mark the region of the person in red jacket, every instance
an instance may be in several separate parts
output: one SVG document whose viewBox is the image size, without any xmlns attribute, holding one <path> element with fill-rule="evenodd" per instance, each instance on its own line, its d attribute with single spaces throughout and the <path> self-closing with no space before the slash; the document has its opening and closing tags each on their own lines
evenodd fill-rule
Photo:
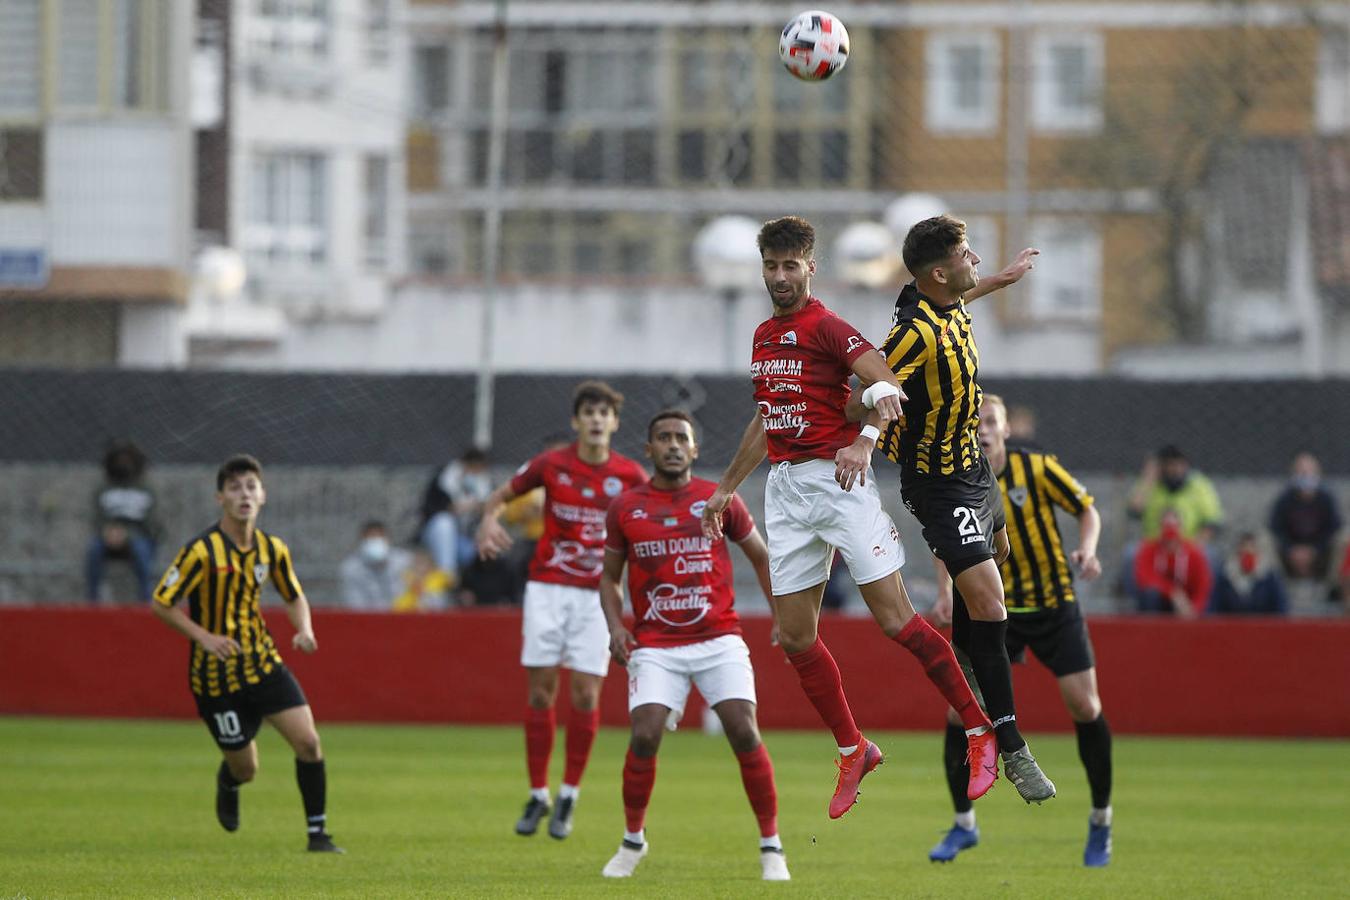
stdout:
<svg viewBox="0 0 1350 900">
<path fill-rule="evenodd" d="M 1160 533 L 1157 538 L 1143 541 L 1135 560 L 1136 604 L 1140 612 L 1170 613 L 1182 618 L 1194 618 L 1204 612 L 1213 584 L 1213 573 L 1202 547 L 1181 535 L 1180 519 L 1174 511 L 1169 510 L 1162 516 Z"/>
</svg>

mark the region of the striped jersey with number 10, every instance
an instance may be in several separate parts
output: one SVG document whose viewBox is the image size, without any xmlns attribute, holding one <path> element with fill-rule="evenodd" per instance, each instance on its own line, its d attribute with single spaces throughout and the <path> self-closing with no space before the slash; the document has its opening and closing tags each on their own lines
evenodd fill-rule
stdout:
<svg viewBox="0 0 1350 900">
<path fill-rule="evenodd" d="M 185 544 L 157 586 L 152 601 L 168 608 L 184 597 L 188 598 L 188 617 L 209 632 L 234 638 L 242 651 L 224 661 L 205 651 L 195 640 L 190 644 L 189 679 L 193 695 L 215 697 L 241 690 L 245 684 L 256 684 L 283 662 L 262 616 L 259 603 L 262 585 L 269 578 L 288 604 L 304 593 L 293 569 L 290 551 L 282 540 L 255 529 L 253 548 L 242 552 L 217 525 Z"/>
<path fill-rule="evenodd" d="M 906 470 L 923 474 L 946 475 L 975 467 L 981 453 L 976 434 L 982 392 L 978 384 L 978 354 L 971 328 L 971 317 L 962 299 L 947 307 L 938 307 L 911 284 L 906 285 L 897 301 L 896 320 L 881 349 L 908 399 L 903 404 L 904 419 L 890 426 L 880 443 L 887 456 Z"/>
<path fill-rule="evenodd" d="M 1093 503 L 1093 497 L 1058 461 L 1055 456 L 1039 452 L 1008 447 L 1006 465 L 997 477 L 1002 492 L 1010 549 L 1008 558 L 1001 567 L 1007 608 L 1010 613 L 1037 611 L 1075 602 L 1071 571 L 1053 508 L 1059 507 L 1076 516 Z"/>
</svg>

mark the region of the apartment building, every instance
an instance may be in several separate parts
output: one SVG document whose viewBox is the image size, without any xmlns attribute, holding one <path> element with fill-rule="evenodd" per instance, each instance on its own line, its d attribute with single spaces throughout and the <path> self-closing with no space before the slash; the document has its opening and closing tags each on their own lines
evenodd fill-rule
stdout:
<svg viewBox="0 0 1350 900">
<path fill-rule="evenodd" d="M 934 193 L 966 220 L 988 271 L 1026 244 L 1044 251 L 1034 277 L 997 300 L 981 324 L 987 371 L 1012 373 L 1130 371 L 1159 374 L 1183 343 L 1192 366 L 1220 373 L 1241 359 L 1242 371 L 1294 374 L 1336 371 L 1350 336 L 1340 305 L 1344 229 L 1343 149 L 1350 123 L 1350 9 L 1338 3 L 972 2 L 859 5 L 843 15 L 853 41 L 849 66 L 821 86 L 796 83 L 777 66 L 775 10 L 732 3 L 508 3 L 511 60 L 503 192 L 495 200 L 485 191 L 494 3 L 415 0 L 409 5 L 412 115 L 408 133 L 409 270 L 428 290 L 470 289 L 481 275 L 484 211 L 491 201 L 502 205 L 502 273 L 508 289 L 528 297 L 537 287 L 611 292 L 617 305 L 650 283 L 697 289 L 689 249 L 700 226 L 722 213 L 809 215 L 827 237 L 858 220 L 880 220 L 897 196 Z M 849 292 L 829 275 L 832 247 L 826 246 L 822 281 L 835 295 Z"/>
<path fill-rule="evenodd" d="M 191 246 L 191 137 L 186 90 L 192 15 L 188 4 L 157 0 L 9 0 L 0 4 L 0 365 L 46 366 L 171 365 L 181 361 L 176 325 L 188 295 Z"/>
</svg>

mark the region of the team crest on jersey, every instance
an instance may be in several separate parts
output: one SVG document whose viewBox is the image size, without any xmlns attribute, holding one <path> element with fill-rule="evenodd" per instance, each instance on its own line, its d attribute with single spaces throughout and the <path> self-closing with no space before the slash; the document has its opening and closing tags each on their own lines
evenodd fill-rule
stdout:
<svg viewBox="0 0 1350 900">
<path fill-rule="evenodd" d="M 702 515 L 707 504 L 705 500 L 697 500 L 689 508 L 690 514 L 696 518 L 701 518 Z"/>
<path fill-rule="evenodd" d="M 797 345 L 798 339 L 795 330 L 790 330 L 782 335 L 779 339 L 779 343 L 785 345 Z"/>
<path fill-rule="evenodd" d="M 260 585 L 264 580 L 267 570 L 267 566 L 261 562 L 254 565 L 255 582 Z"/>
<path fill-rule="evenodd" d="M 1007 491 L 1008 499 L 1015 505 L 1020 508 L 1026 501 L 1028 494 L 1028 489 L 1024 486 L 1020 486 Z"/>
<path fill-rule="evenodd" d="M 603 483 L 603 489 L 606 495 L 612 497 L 616 496 L 622 491 L 623 485 L 621 480 L 617 477 L 613 476 L 608 476 Z"/>
</svg>

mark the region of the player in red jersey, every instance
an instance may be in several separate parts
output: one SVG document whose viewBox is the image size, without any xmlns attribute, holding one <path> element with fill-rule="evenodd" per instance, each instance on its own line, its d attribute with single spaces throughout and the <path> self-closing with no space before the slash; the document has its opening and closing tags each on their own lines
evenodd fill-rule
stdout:
<svg viewBox="0 0 1350 900">
<path fill-rule="evenodd" d="M 610 506 L 600 595 L 610 634 L 609 648 L 614 660 L 628 669 L 631 737 L 623 771 L 623 796 L 626 824 L 621 846 L 602 871 L 606 877 L 629 877 L 648 850 L 644 826 L 664 724 L 678 720 L 692 683 L 719 717 L 739 763 L 743 784 L 760 828 L 760 855 L 763 880 L 790 880 L 777 825 L 777 803 L 772 762 L 758 732 L 754 675 L 734 604 L 732 565 L 726 542 L 702 534 L 702 508 L 716 488 L 712 482 L 692 477 L 691 470 L 699 451 L 691 418 L 680 410 L 664 410 L 649 422 L 646 452 L 656 471 L 649 483 L 626 491 Z M 724 534 L 739 545 L 754 568 L 766 597 L 771 596 L 768 552 L 743 501 L 733 495 L 724 515 Z M 621 580 L 626 565 L 635 622 L 631 633 L 624 624 Z"/>
<path fill-rule="evenodd" d="M 623 396 L 602 381 L 585 381 L 574 390 L 572 426 L 579 436 L 576 443 L 541 453 L 522 466 L 510 481 L 494 490 L 487 501 L 476 538 L 483 558 L 495 558 L 510 546 L 511 538 L 497 519 L 507 501 L 542 485 L 545 489 L 544 531 L 530 564 L 524 599 L 521 663 L 528 675 L 528 705 L 525 722 L 526 754 L 532 793 L 516 826 L 517 834 L 534 835 L 543 816 L 550 812 L 548 768 L 556 730 L 555 707 L 561 667 L 570 669 L 571 707 L 566 736 L 566 767 L 549 823 L 549 835 L 560 840 L 570 835 L 579 786 L 598 727 L 600 687 L 608 670 L 608 633 L 597 593 L 602 564 L 606 509 L 623 490 L 648 480 L 641 464 L 610 450 L 611 439 L 618 427 Z"/>
<path fill-rule="evenodd" d="M 963 677 L 950 645 L 914 610 L 898 572 L 905 559 L 895 525 L 882 506 L 874 479 L 869 477 L 870 459 L 881 427 L 900 417 L 901 389 L 885 360 L 860 334 L 811 295 L 815 231 L 806 220 L 791 215 L 765 223 L 759 234 L 763 277 L 775 314 L 755 330 L 751 369 L 759 412 L 747 426 L 738 450 L 704 509 L 703 528 L 710 538 L 721 537 L 723 517 L 739 484 L 767 456 L 773 465 L 765 492 L 765 517 L 774 607 L 782 645 L 799 676 L 803 689 L 834 736 L 840 753 L 838 782 L 829 807 L 830 818 L 842 816 L 856 801 L 860 779 L 884 760 L 880 749 L 860 733 L 845 697 L 838 667 L 816 632 L 822 598 L 834 549 L 838 548 L 882 632 L 912 653 L 961 719 L 967 734 L 971 767 L 969 794 L 974 799 L 989 790 L 996 775 L 996 749 L 991 726 Z M 847 421 L 844 412 L 852 374 L 859 377 L 869 415 L 866 428 Z"/>
</svg>

